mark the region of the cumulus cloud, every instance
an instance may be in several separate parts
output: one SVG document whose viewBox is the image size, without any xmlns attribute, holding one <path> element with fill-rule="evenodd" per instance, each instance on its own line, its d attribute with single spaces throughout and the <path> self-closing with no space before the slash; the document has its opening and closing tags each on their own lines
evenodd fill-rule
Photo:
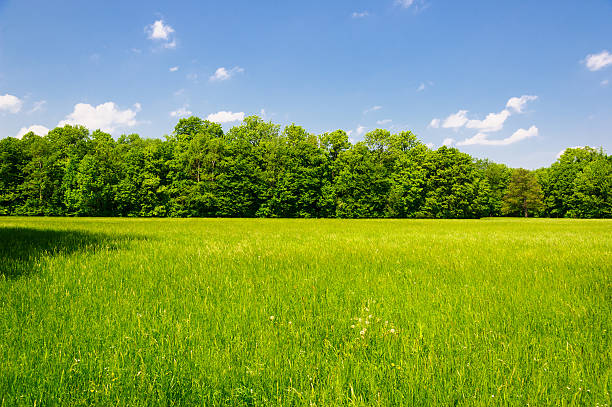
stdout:
<svg viewBox="0 0 612 407">
<path fill-rule="evenodd" d="M 506 104 L 506 108 L 497 113 L 488 113 L 484 120 L 472 119 L 468 119 L 468 110 L 460 110 L 455 113 L 448 116 L 443 121 L 437 118 L 432 119 L 429 125 L 430 128 L 450 128 L 456 130 L 463 127 L 467 128 L 480 130 L 482 133 L 495 132 L 502 129 L 507 119 L 514 114 L 519 114 L 524 113 L 524 109 L 527 103 L 537 99 L 537 96 L 529 95 L 524 95 L 520 97 L 513 97 L 508 100 Z"/>
<path fill-rule="evenodd" d="M 351 16 L 353 18 L 363 18 L 369 16 L 369 13 L 366 11 L 362 11 L 364 12 L 353 12 Z"/>
<path fill-rule="evenodd" d="M 152 24 L 144 28 L 148 35 L 148 38 L 155 41 L 161 42 L 165 48 L 173 48 L 176 46 L 176 42 L 172 34 L 176 31 L 169 25 L 165 24 L 163 20 L 157 20 Z"/>
<path fill-rule="evenodd" d="M 244 72 L 244 69 L 238 66 L 236 66 L 228 70 L 224 67 L 221 67 L 217 69 L 213 75 L 209 77 L 210 82 L 211 81 L 224 81 L 229 79 L 235 75 L 235 74 Z"/>
<path fill-rule="evenodd" d="M 490 140 L 488 135 L 484 133 L 479 133 L 472 137 L 457 143 L 458 146 L 476 145 L 503 146 L 510 145 L 525 139 L 538 136 L 538 129 L 536 126 L 532 126 L 528 129 L 520 129 L 515 132 L 509 137 L 502 139 L 494 140 Z"/>
<path fill-rule="evenodd" d="M 503 110 L 498 113 L 489 113 L 484 120 L 468 120 L 464 127 L 474 129 L 478 129 L 484 132 L 493 132 L 498 131 L 502 129 L 504 123 L 510 115 L 510 112 L 507 110 Z"/>
<path fill-rule="evenodd" d="M 219 112 L 211 114 L 207 116 L 207 120 L 218 123 L 226 123 L 240 121 L 244 120 L 245 113 L 243 112 L 219 111 Z"/>
<path fill-rule="evenodd" d="M 367 127 L 360 125 L 356 128 L 355 132 L 357 136 L 359 136 L 365 133 Z"/>
<path fill-rule="evenodd" d="M 32 126 L 25 128 L 27 127 L 22 127 L 18 132 L 16 136 L 16 137 L 20 139 L 21 138 L 26 134 L 30 132 L 32 132 L 37 135 L 41 136 L 45 136 L 49 131 L 50 130 L 46 127 L 41 125 L 32 125 Z"/>
<path fill-rule="evenodd" d="M 524 95 L 520 97 L 513 97 L 508 100 L 506 107 L 513 110 L 517 113 L 523 113 L 524 106 L 530 101 L 537 100 L 538 97 L 533 95 Z"/>
<path fill-rule="evenodd" d="M 366 114 L 372 112 L 377 111 L 383 108 L 382 107 L 382 106 L 375 105 L 377 106 L 372 106 L 372 107 L 365 110 L 364 111 L 363 113 Z"/>
<path fill-rule="evenodd" d="M 446 118 L 442 124 L 442 128 L 459 128 L 464 126 L 468 121 L 467 114 L 468 110 L 459 110 L 458 112 L 450 115 Z"/>
<path fill-rule="evenodd" d="M 191 111 L 187 109 L 188 107 L 189 106 L 184 106 L 174 111 L 170 112 L 170 116 L 175 117 L 180 117 L 189 116 L 193 113 Z"/>
<path fill-rule="evenodd" d="M 18 97 L 8 94 L 0 95 L 0 111 L 6 111 L 13 114 L 17 113 L 21 110 L 23 103 Z"/>
<path fill-rule="evenodd" d="M 445 138 L 442 143 L 443 146 L 450 146 L 455 143 L 455 139 L 451 138 Z"/>
<path fill-rule="evenodd" d="M 173 66 L 175 67 L 170 67 L 169 70 L 171 72 L 175 72 L 179 70 L 179 67 L 177 66 Z"/>
<path fill-rule="evenodd" d="M 597 71 L 602 69 L 612 64 L 612 55 L 606 49 L 598 54 L 590 54 L 586 56 L 585 63 L 587 68 L 591 71 Z"/>
<path fill-rule="evenodd" d="M 66 116 L 66 118 L 58 123 L 58 126 L 71 125 L 82 125 L 91 130 L 99 129 L 105 132 L 114 133 L 116 129 L 120 128 L 131 127 L 137 124 L 136 115 L 141 109 L 141 105 L 137 102 L 132 109 L 120 110 L 114 102 L 107 102 L 94 107 L 90 104 L 80 103 L 76 104 L 72 113 Z"/>
</svg>

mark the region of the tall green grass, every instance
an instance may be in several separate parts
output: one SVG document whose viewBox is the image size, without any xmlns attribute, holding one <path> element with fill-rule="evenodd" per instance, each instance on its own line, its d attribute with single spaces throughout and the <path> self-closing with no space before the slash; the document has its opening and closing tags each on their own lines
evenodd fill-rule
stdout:
<svg viewBox="0 0 612 407">
<path fill-rule="evenodd" d="M 0 218 L 0 405 L 437 405 L 611 405 L 612 222 L 592 220 L 499 219 L 467 221 L 401 220 L 77 219 L 29 218 Z"/>
</svg>

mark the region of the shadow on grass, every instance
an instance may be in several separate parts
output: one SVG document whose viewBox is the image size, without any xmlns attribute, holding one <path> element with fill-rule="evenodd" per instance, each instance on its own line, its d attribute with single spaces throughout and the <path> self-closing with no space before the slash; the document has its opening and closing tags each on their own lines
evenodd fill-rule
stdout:
<svg viewBox="0 0 612 407">
<path fill-rule="evenodd" d="M 14 279 L 32 274 L 40 269 L 41 261 L 49 257 L 61 255 L 67 255 L 78 252 L 85 252 L 94 253 L 99 250 L 115 250 L 126 245 L 131 238 L 125 235 L 111 236 L 104 234 L 79 231 L 70 231 L 44 230 L 28 228 L 0 227 L 0 278 Z"/>
</svg>

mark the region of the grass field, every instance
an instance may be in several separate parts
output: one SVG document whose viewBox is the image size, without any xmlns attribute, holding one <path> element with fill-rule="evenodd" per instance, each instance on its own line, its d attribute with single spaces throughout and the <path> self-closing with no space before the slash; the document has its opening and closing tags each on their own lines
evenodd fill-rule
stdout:
<svg viewBox="0 0 612 407">
<path fill-rule="evenodd" d="M 612 357 L 610 334 L 612 327 L 612 221 L 495 219 L 462 221 L 406 220 L 72 219 L 54 218 L 0 218 L 0 405 L 364 405 L 611 405 Z"/>
</svg>

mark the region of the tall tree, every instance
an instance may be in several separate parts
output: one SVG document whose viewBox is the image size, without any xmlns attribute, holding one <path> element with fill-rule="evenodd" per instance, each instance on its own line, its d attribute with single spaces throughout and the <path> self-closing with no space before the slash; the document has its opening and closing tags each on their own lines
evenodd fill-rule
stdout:
<svg viewBox="0 0 612 407">
<path fill-rule="evenodd" d="M 533 172 L 520 168 L 513 171 L 508 187 L 503 199 L 502 208 L 503 215 L 515 215 L 520 214 L 527 218 L 530 213 L 533 215 L 538 214 L 543 208 L 543 194 L 540 186 Z"/>
</svg>

